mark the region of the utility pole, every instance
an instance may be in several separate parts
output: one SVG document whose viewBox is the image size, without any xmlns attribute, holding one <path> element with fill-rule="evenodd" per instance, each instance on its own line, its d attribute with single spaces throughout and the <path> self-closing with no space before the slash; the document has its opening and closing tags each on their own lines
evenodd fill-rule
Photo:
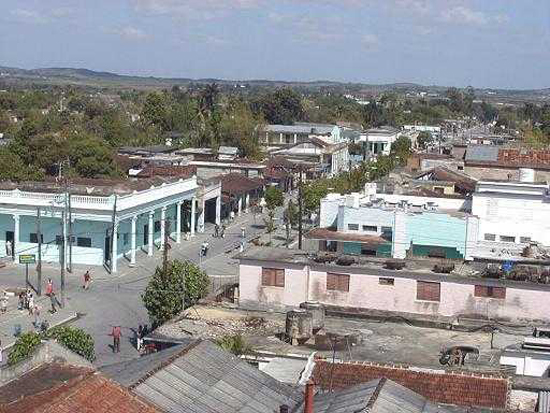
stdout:
<svg viewBox="0 0 550 413">
<path fill-rule="evenodd" d="M 39 206 L 37 209 L 37 228 L 36 228 L 38 248 L 38 257 L 37 270 L 38 280 L 37 291 L 39 297 L 41 295 L 42 285 L 42 261 L 41 263 L 42 255 L 42 245 L 41 222 L 41 211 Z"/>
<path fill-rule="evenodd" d="M 300 177 L 299 190 L 299 230 L 298 245 L 298 249 L 301 250 L 302 248 L 303 225 L 303 168 L 300 164 L 299 179 Z"/>
<path fill-rule="evenodd" d="M 72 257 L 73 235 L 73 227 L 72 218 L 71 199 L 71 195 L 69 191 L 68 194 L 68 211 L 69 223 L 68 221 L 69 229 L 69 253 L 68 272 L 72 274 Z"/>
<path fill-rule="evenodd" d="M 61 213 L 61 228 L 62 232 L 61 243 L 61 248 L 60 259 L 61 263 L 60 270 L 60 280 L 61 302 L 61 306 L 64 307 L 65 302 L 64 298 L 65 282 L 65 251 L 66 247 L 65 242 L 66 244 L 65 221 L 65 213 L 64 209 Z"/>
</svg>

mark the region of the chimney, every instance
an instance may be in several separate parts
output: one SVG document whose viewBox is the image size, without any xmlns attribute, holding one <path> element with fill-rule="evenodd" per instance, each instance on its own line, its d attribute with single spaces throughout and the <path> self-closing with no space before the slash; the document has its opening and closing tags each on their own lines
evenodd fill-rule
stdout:
<svg viewBox="0 0 550 413">
<path fill-rule="evenodd" d="M 314 384 L 310 379 L 306 385 L 305 394 L 304 409 L 304 413 L 313 413 L 314 411 Z"/>
<path fill-rule="evenodd" d="M 289 413 L 290 411 L 289 406 L 287 405 L 281 405 L 280 408 L 280 413 Z"/>
</svg>

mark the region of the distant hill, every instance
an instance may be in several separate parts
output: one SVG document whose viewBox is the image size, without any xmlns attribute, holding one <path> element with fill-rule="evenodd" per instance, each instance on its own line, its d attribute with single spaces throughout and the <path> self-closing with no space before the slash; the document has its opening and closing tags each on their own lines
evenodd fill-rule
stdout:
<svg viewBox="0 0 550 413">
<path fill-rule="evenodd" d="M 227 80 L 211 78 L 198 79 L 182 78 L 166 78 L 123 75 L 109 72 L 102 72 L 81 68 L 41 68 L 29 70 L 11 67 L 0 66 L 0 84 L 9 86 L 24 87 L 31 85 L 72 85 L 90 87 L 128 89 L 126 88 L 147 89 L 169 88 L 175 85 L 204 84 L 215 82 L 225 87 L 275 87 L 288 86 L 313 90 L 328 89 L 346 93 L 380 93 L 385 91 L 408 92 L 414 93 L 422 91 L 429 93 L 441 94 L 449 87 L 433 85 L 428 86 L 412 83 L 398 83 L 377 85 L 360 83 L 350 83 L 325 80 L 320 80 L 303 82 L 297 81 L 283 81 L 259 79 L 245 80 Z M 534 90 L 475 89 L 477 94 L 491 100 L 497 97 L 502 98 L 509 98 L 520 101 L 533 99 L 540 101 L 550 101 L 550 88 Z"/>
</svg>

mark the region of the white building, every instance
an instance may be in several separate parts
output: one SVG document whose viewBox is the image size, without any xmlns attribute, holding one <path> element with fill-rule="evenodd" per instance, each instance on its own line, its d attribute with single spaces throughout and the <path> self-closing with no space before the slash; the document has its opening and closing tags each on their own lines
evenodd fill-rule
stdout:
<svg viewBox="0 0 550 413">
<path fill-rule="evenodd" d="M 387 126 L 383 127 L 365 130 L 360 139 L 365 142 L 366 142 L 368 151 L 375 155 L 389 155 L 392 145 L 401 135 L 401 131 L 392 127 Z"/>
<path fill-rule="evenodd" d="M 166 230 L 176 243 L 180 243 L 182 231 L 188 229 L 192 236 L 206 209 L 197 207 L 197 180 L 195 176 L 187 179 L 156 178 L 133 181 L 101 181 L 87 180 L 79 184 L 71 184 L 69 191 L 54 184 L 41 183 L 1 184 L 0 195 L 0 256 L 15 259 L 22 254 L 38 254 L 37 217 L 40 210 L 40 223 L 42 238 L 42 259 L 46 262 L 61 262 L 62 244 L 66 244 L 64 262 L 88 265 L 107 265 L 113 273 L 117 272 L 118 260 L 124 257 L 134 266 L 140 254 L 152 256 L 155 250 L 164 248 Z M 221 208 L 221 200 L 219 196 L 215 205 L 218 218 Z"/>
<path fill-rule="evenodd" d="M 479 239 L 490 243 L 519 244 L 525 245 L 533 241 L 550 247 L 550 204 L 549 187 L 546 183 L 479 181 L 473 194 L 472 213 L 480 218 Z"/>
<path fill-rule="evenodd" d="M 441 127 L 437 126 L 421 125 L 404 125 L 403 128 L 405 131 L 416 132 L 425 132 L 430 133 L 433 137 L 438 138 L 441 136 Z"/>
</svg>

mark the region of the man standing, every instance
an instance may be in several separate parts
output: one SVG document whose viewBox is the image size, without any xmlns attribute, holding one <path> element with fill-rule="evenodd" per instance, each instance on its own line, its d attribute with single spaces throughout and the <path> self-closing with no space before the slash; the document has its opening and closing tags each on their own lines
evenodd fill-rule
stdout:
<svg viewBox="0 0 550 413">
<path fill-rule="evenodd" d="M 53 291 L 49 294 L 51 305 L 51 313 L 53 314 L 57 312 L 56 306 L 57 302 L 57 300 L 54 292 Z"/>
<path fill-rule="evenodd" d="M 88 290 L 91 278 L 91 276 L 89 270 L 84 274 L 84 283 L 83 288 L 86 290 Z"/>
<path fill-rule="evenodd" d="M 113 352 L 115 353 L 119 353 L 120 351 L 121 326 L 113 326 L 111 334 L 113 338 Z"/>
<path fill-rule="evenodd" d="M 214 227 L 214 236 L 216 239 L 219 235 L 219 225 L 216 223 Z"/>
<path fill-rule="evenodd" d="M 51 278 L 49 278 L 48 281 L 46 288 L 46 295 L 49 296 L 53 295 L 54 294 L 53 289 L 53 282 Z"/>
</svg>

